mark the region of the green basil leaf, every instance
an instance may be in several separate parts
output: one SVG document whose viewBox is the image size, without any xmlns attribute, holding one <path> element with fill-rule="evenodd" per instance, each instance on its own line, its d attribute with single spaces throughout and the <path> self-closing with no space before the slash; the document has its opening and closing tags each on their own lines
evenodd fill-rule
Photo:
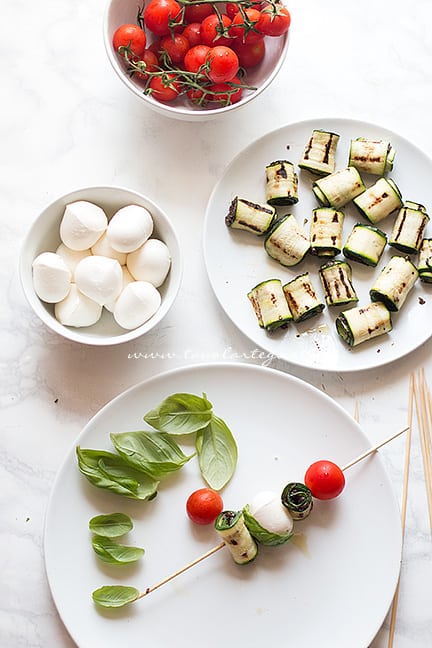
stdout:
<svg viewBox="0 0 432 648">
<path fill-rule="evenodd" d="M 92 518 L 89 522 L 89 529 L 97 535 L 112 538 L 117 538 L 131 531 L 133 527 L 133 523 L 131 519 L 128 515 L 121 513 L 113 513 L 109 514 L 99 515 Z"/>
<path fill-rule="evenodd" d="M 122 545 L 115 542 L 112 539 L 97 535 L 92 537 L 92 546 L 99 559 L 110 564 L 123 565 L 132 563 L 138 561 L 144 554 L 144 549 L 137 547 Z"/>
<path fill-rule="evenodd" d="M 157 430 L 171 434 L 183 435 L 193 433 L 204 428 L 210 422 L 212 415 L 212 405 L 205 396 L 201 397 L 192 394 L 184 393 L 176 393 L 166 398 L 154 409 L 149 412 L 144 416 L 144 420 L 150 425 Z"/>
<path fill-rule="evenodd" d="M 172 437 L 166 433 L 158 432 L 137 431 L 135 432 L 130 432 L 111 434 L 111 439 L 117 451 L 124 461 L 136 469 L 150 474 L 154 477 L 160 478 L 178 470 L 194 455 L 186 456 Z"/>
<path fill-rule="evenodd" d="M 271 546 L 278 546 L 287 542 L 293 537 L 293 532 L 285 534 L 277 534 L 270 531 L 261 526 L 260 524 L 250 512 L 249 505 L 246 505 L 243 510 L 243 515 L 245 524 L 254 539 L 261 544 Z"/>
<path fill-rule="evenodd" d="M 92 595 L 94 602 L 103 607 L 121 607 L 135 601 L 140 595 L 139 590 L 133 587 L 117 585 L 111 586 L 104 586 L 94 591 Z"/>
<path fill-rule="evenodd" d="M 214 415 L 206 428 L 197 433 L 196 441 L 196 445 L 201 473 L 208 485 L 215 490 L 220 490 L 226 485 L 233 475 L 236 466 L 238 454 L 236 442 L 227 424 L 220 418 Z"/>
</svg>

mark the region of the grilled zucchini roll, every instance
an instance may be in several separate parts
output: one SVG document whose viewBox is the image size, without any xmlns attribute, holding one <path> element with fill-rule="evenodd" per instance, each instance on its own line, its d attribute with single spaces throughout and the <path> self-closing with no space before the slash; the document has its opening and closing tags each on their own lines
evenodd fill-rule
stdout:
<svg viewBox="0 0 432 648">
<path fill-rule="evenodd" d="M 357 223 L 353 228 L 347 239 L 343 249 L 343 253 L 345 257 L 363 264 L 369 266 L 375 267 L 380 259 L 385 248 L 387 240 L 386 234 L 377 228 L 371 225 Z"/>
<path fill-rule="evenodd" d="M 419 252 L 418 266 L 417 267 L 419 275 L 420 280 L 425 283 L 432 283 L 432 238 L 424 238 L 421 244 Z"/>
<path fill-rule="evenodd" d="M 313 507 L 313 499 L 311 491 L 305 484 L 298 482 L 289 482 L 284 488 L 281 495 L 281 501 L 283 506 L 285 506 L 294 520 L 298 520 L 305 519 L 310 513 Z"/>
<path fill-rule="evenodd" d="M 370 296 L 372 302 L 381 302 L 391 311 L 397 311 L 401 308 L 418 277 L 418 271 L 408 257 L 397 256 L 393 256 L 384 268 L 383 268 L 369 292 Z"/>
<path fill-rule="evenodd" d="M 293 318 L 287 303 L 282 286 L 282 282 L 278 279 L 270 279 L 260 283 L 250 290 L 247 295 L 254 309 L 260 327 L 270 331 L 276 329 L 289 323 Z"/>
<path fill-rule="evenodd" d="M 357 168 L 359 172 L 364 173 L 382 176 L 393 169 L 393 165 L 396 152 L 389 141 L 381 140 L 372 140 L 361 137 L 350 141 L 349 165 Z"/>
<path fill-rule="evenodd" d="M 356 346 L 364 342 L 384 334 L 392 330 L 391 314 L 384 304 L 380 302 L 374 302 L 365 307 L 355 307 L 340 313 L 335 322 L 337 332 L 343 341 L 347 344 L 352 347 Z"/>
<path fill-rule="evenodd" d="M 215 528 L 218 534 L 229 550 L 233 559 L 237 564 L 241 565 L 249 563 L 256 557 L 258 550 L 256 543 L 250 533 L 245 523 L 242 511 L 232 511 L 228 510 L 220 513 L 215 522 Z"/>
<path fill-rule="evenodd" d="M 351 267 L 347 262 L 340 260 L 333 260 L 322 265 L 319 270 L 319 274 L 324 291 L 327 306 L 339 306 L 359 301 L 357 295 L 352 283 L 352 271 Z"/>
<path fill-rule="evenodd" d="M 321 302 L 316 293 L 311 281 L 309 273 L 307 272 L 298 276 L 283 286 L 283 290 L 294 321 L 297 322 L 303 321 L 321 313 L 325 307 L 325 304 Z"/>
<path fill-rule="evenodd" d="M 418 252 L 423 238 L 424 231 L 429 219 L 424 206 L 410 201 L 407 201 L 399 211 L 393 226 L 392 232 L 389 241 L 389 245 L 406 254 L 413 254 Z"/>
<path fill-rule="evenodd" d="M 270 205 L 266 204 L 265 205 L 253 202 L 236 196 L 231 202 L 227 216 L 225 218 L 225 222 L 227 226 L 235 229 L 246 230 L 259 236 L 265 234 L 270 228 L 276 216 L 276 209 Z"/>
<path fill-rule="evenodd" d="M 268 254 L 284 266 L 293 266 L 299 263 L 304 258 L 310 247 L 309 239 L 306 233 L 292 214 L 288 214 L 277 221 L 266 236 L 264 247 Z"/>
<path fill-rule="evenodd" d="M 310 252 L 315 255 L 323 257 L 333 257 L 340 253 L 342 245 L 342 236 L 344 217 L 344 213 L 329 207 L 321 207 L 313 210 L 313 214 L 310 229 Z"/>
<path fill-rule="evenodd" d="M 402 208 L 402 196 L 397 186 L 393 180 L 382 177 L 375 182 L 372 186 L 359 195 L 353 200 L 354 204 L 363 216 L 373 224 L 376 224 L 388 216 L 397 209 Z"/>
<path fill-rule="evenodd" d="M 317 129 L 313 131 L 305 149 L 303 155 L 298 164 L 300 168 L 307 170 L 316 175 L 322 176 L 332 174 L 335 169 L 335 158 L 336 150 L 339 139 L 339 134 Z"/>
<path fill-rule="evenodd" d="M 366 190 L 362 179 L 358 171 L 353 167 L 347 167 L 317 180 L 313 184 L 312 189 L 317 199 L 321 205 L 336 209 L 340 209 L 360 194 Z"/>
<path fill-rule="evenodd" d="M 283 160 L 277 160 L 266 166 L 266 200 L 268 204 L 275 206 L 284 206 L 294 204 L 298 202 L 298 177 L 295 171 L 294 166 L 291 162 Z"/>
</svg>

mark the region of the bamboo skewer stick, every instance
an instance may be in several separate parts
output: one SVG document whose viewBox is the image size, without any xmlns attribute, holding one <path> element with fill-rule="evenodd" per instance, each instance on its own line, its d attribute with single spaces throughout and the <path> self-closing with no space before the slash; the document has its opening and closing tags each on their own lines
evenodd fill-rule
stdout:
<svg viewBox="0 0 432 648">
<path fill-rule="evenodd" d="M 392 440 L 409 430 L 409 427 L 405 427 L 405 428 L 390 436 L 366 451 L 341 468 L 342 472 L 346 470 L 362 460 L 375 452 L 380 448 Z"/>
<path fill-rule="evenodd" d="M 415 385 L 415 399 L 420 436 L 420 443 L 421 447 L 426 490 L 430 526 L 432 532 L 432 469 L 431 452 L 430 419 L 428 422 L 428 417 L 426 405 L 427 397 L 427 389 L 423 372 L 420 377 L 419 381 L 419 386 Z"/>
</svg>

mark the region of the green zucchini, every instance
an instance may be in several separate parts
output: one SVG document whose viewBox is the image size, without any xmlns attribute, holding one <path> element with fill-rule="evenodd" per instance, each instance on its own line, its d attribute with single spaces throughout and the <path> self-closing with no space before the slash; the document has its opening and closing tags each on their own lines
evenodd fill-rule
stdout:
<svg viewBox="0 0 432 648">
<path fill-rule="evenodd" d="M 340 137 L 338 134 L 323 130 L 317 129 L 312 131 L 312 134 L 306 146 L 298 165 L 302 169 L 307 170 L 316 175 L 322 176 L 332 174 L 335 169 L 335 157 L 337 145 Z"/>
<path fill-rule="evenodd" d="M 342 245 L 342 236 L 344 217 L 344 213 L 329 207 L 321 207 L 313 210 L 313 214 L 309 232 L 310 242 L 310 252 L 315 255 L 322 257 L 333 257 L 340 253 Z"/>
<path fill-rule="evenodd" d="M 352 201 L 362 215 L 374 225 L 388 216 L 397 209 L 402 208 L 402 196 L 397 186 L 393 180 L 381 177 L 371 186 Z"/>
<path fill-rule="evenodd" d="M 310 248 L 309 238 L 304 230 L 300 225 L 292 214 L 288 214 L 276 221 L 265 238 L 264 248 L 269 255 L 280 263 L 285 266 L 293 266 L 299 263 L 304 257 Z"/>
<path fill-rule="evenodd" d="M 363 264 L 369 266 L 375 267 L 380 259 L 385 248 L 387 240 L 386 234 L 379 229 L 371 225 L 357 223 L 353 228 L 347 239 L 343 249 L 343 253 L 345 257 Z"/>
<path fill-rule="evenodd" d="M 284 293 L 294 321 L 299 322 L 303 321 L 317 315 L 323 311 L 325 304 L 321 302 L 316 293 L 311 281 L 309 273 L 307 272 L 298 276 L 283 286 Z"/>
<path fill-rule="evenodd" d="M 361 137 L 356 139 L 351 140 L 349 155 L 349 165 L 357 168 L 359 172 L 364 173 L 382 176 L 393 169 L 393 165 L 396 152 L 389 141 L 383 140 L 374 140 Z"/>
<path fill-rule="evenodd" d="M 295 520 L 305 519 L 310 513 L 313 507 L 313 499 L 311 491 L 305 484 L 298 482 L 289 482 L 284 488 L 281 495 L 281 503 L 289 510 L 291 517 Z"/>
<path fill-rule="evenodd" d="M 389 245 L 402 252 L 409 254 L 413 254 L 418 252 L 422 241 L 425 228 L 429 220 L 430 220 L 423 205 L 407 201 L 399 211 L 394 223 L 391 235 L 389 239 Z"/>
<path fill-rule="evenodd" d="M 319 270 L 319 274 L 324 292 L 327 306 L 338 306 L 359 301 L 357 295 L 352 283 L 352 271 L 351 267 L 346 261 L 338 260 L 332 260 L 322 265 Z"/>
<path fill-rule="evenodd" d="M 264 234 L 269 230 L 275 219 L 276 215 L 276 209 L 270 205 L 266 204 L 261 204 L 244 199 L 237 196 L 231 202 L 228 213 L 225 218 L 225 222 L 228 227 L 248 231 L 259 236 Z"/>
<path fill-rule="evenodd" d="M 265 329 L 271 331 L 286 325 L 292 320 L 292 315 L 289 309 L 282 286 L 282 282 L 278 279 L 269 279 L 260 283 L 250 290 L 247 295 L 252 305 L 260 327 Z"/>
<path fill-rule="evenodd" d="M 369 292 L 370 296 L 372 302 L 381 302 L 391 311 L 397 311 L 401 308 L 418 277 L 418 271 L 408 257 L 397 256 L 393 256 L 379 274 Z"/>
<path fill-rule="evenodd" d="M 256 557 L 258 550 L 256 543 L 245 524 L 243 511 L 233 511 L 227 510 L 220 513 L 215 522 L 215 528 L 218 534 L 229 550 L 233 559 L 237 564 L 242 565 L 249 563 Z"/>
<path fill-rule="evenodd" d="M 285 160 L 277 160 L 266 166 L 266 199 L 267 203 L 273 206 L 285 206 L 294 204 L 298 202 L 298 177 L 295 171 L 294 165 L 290 162 Z"/>
<path fill-rule="evenodd" d="M 340 209 L 366 190 L 362 179 L 358 171 L 353 167 L 347 167 L 317 180 L 313 184 L 312 189 L 317 199 L 321 205 L 332 207 L 335 209 Z"/>
<path fill-rule="evenodd" d="M 391 314 L 384 304 L 380 302 L 374 302 L 365 307 L 354 307 L 340 313 L 335 322 L 337 332 L 343 341 L 350 346 L 353 347 L 386 333 L 392 330 Z"/>
<path fill-rule="evenodd" d="M 432 238 L 424 238 L 421 244 L 419 252 L 418 264 L 417 267 L 419 275 L 420 280 L 425 283 L 432 283 Z"/>
</svg>

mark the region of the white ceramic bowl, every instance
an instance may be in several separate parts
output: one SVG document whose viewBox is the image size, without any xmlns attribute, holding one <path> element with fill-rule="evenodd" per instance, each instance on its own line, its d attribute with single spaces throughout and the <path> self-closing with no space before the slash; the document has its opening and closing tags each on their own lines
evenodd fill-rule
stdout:
<svg viewBox="0 0 432 648">
<path fill-rule="evenodd" d="M 20 264 L 20 278 L 25 295 L 32 309 L 48 327 L 69 340 L 90 345 L 114 345 L 136 339 L 149 331 L 159 324 L 174 302 L 180 286 L 182 274 L 182 258 L 178 239 L 172 224 L 166 214 L 150 199 L 141 194 L 123 187 L 100 186 L 79 189 L 59 198 L 47 206 L 36 219 L 27 234 L 21 249 Z M 109 220 L 119 208 L 131 204 L 135 204 L 145 207 L 151 212 L 154 222 L 154 230 L 152 236 L 163 240 L 169 248 L 172 259 L 171 269 L 164 283 L 159 289 L 162 296 L 161 308 L 146 322 L 134 330 L 126 330 L 117 325 L 111 313 L 105 309 L 100 320 L 92 326 L 80 328 L 64 326 L 54 317 L 54 305 L 42 302 L 33 289 L 32 262 L 41 253 L 47 251 L 55 251 L 60 243 L 59 227 L 66 205 L 77 200 L 86 200 L 103 207 Z"/>
<path fill-rule="evenodd" d="M 136 23 L 137 10 L 138 6 L 136 0 L 109 0 L 104 16 L 103 29 L 105 48 L 111 65 L 125 86 L 144 102 L 148 106 L 160 114 L 177 119 L 193 121 L 204 121 L 237 110 L 251 101 L 265 90 L 274 79 L 281 69 L 287 53 L 289 38 L 288 34 L 278 37 L 266 37 L 266 54 L 261 64 L 247 71 L 246 83 L 257 88 L 253 91 L 245 90 L 242 98 L 238 103 L 217 108 L 209 108 L 194 106 L 187 98 L 181 97 L 172 103 L 162 103 L 143 93 L 143 87 L 127 75 L 125 65 L 114 50 L 112 42 L 114 32 L 120 25 L 128 23 Z"/>
</svg>

